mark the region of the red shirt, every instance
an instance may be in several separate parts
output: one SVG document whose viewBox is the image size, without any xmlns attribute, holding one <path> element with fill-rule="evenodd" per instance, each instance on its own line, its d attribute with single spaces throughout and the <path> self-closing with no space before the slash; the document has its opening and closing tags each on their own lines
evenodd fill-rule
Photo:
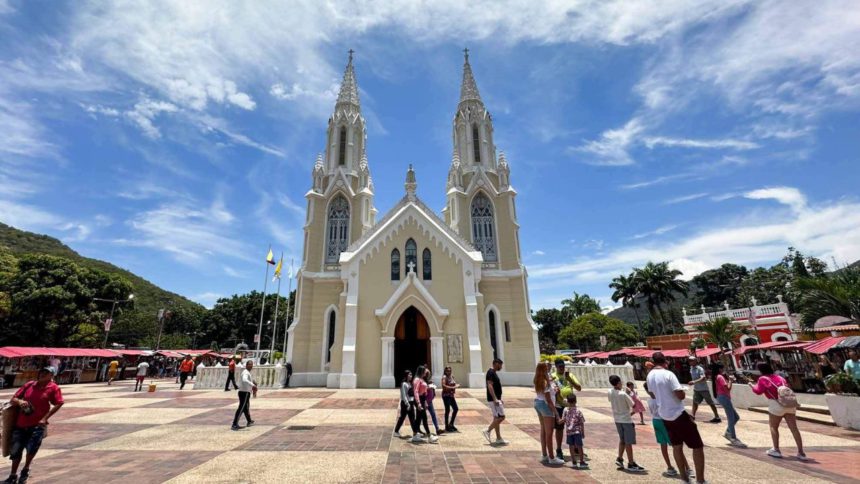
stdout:
<svg viewBox="0 0 860 484">
<path fill-rule="evenodd" d="M 16 398 L 28 401 L 33 407 L 33 412 L 29 415 L 25 415 L 23 411 L 19 411 L 15 426 L 23 428 L 32 427 L 38 425 L 40 420 L 50 411 L 51 405 L 58 405 L 64 403 L 60 387 L 52 381 L 41 387 L 38 383 L 30 382 L 16 392 L 15 397 Z"/>
<path fill-rule="evenodd" d="M 193 360 L 188 359 L 190 360 L 183 360 L 180 365 L 180 372 L 192 372 L 194 367 L 194 363 Z"/>
<path fill-rule="evenodd" d="M 236 365 L 235 361 L 231 359 L 228 366 L 230 371 L 235 371 Z"/>
</svg>

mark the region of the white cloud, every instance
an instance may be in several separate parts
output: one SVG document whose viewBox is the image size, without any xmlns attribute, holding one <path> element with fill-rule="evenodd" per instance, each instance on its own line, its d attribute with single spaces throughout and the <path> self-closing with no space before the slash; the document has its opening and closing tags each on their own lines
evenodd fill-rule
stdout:
<svg viewBox="0 0 860 484">
<path fill-rule="evenodd" d="M 247 275 L 229 266 L 224 266 L 223 269 L 224 273 L 231 277 L 238 278 L 247 278 Z"/>
<path fill-rule="evenodd" d="M 632 237 L 634 239 L 640 239 L 652 236 L 661 235 L 667 233 L 676 229 L 680 225 L 676 224 L 671 224 L 659 227 L 656 229 L 648 232 L 637 234 Z"/>
<path fill-rule="evenodd" d="M 760 145 L 756 143 L 748 141 L 732 139 L 716 139 L 706 140 L 692 139 L 674 138 L 657 136 L 645 137 L 643 140 L 645 145 L 650 149 L 657 146 L 710 149 L 722 149 L 749 150 L 758 148 Z"/>
<path fill-rule="evenodd" d="M 807 197 L 797 189 L 792 187 L 782 187 L 774 187 L 750 191 L 744 194 L 744 198 L 759 200 L 771 199 L 790 207 L 795 211 L 801 211 L 805 209 L 807 205 Z"/>
<path fill-rule="evenodd" d="M 671 175 L 659 176 L 649 180 L 620 185 L 620 188 L 629 190 L 630 189 L 636 189 L 648 187 L 656 185 L 660 185 L 675 181 L 692 178 L 694 175 L 691 173 L 680 173 Z"/>
<path fill-rule="evenodd" d="M 534 256 L 544 256 L 545 254 L 545 252 L 541 250 L 535 250 L 530 253 L 530 254 Z"/>
<path fill-rule="evenodd" d="M 682 203 L 695 200 L 706 197 L 710 194 L 702 191 L 702 193 L 695 193 L 676 197 L 668 199 L 663 202 L 664 205 L 669 205 Z"/>
<path fill-rule="evenodd" d="M 783 256 L 787 247 L 794 246 L 806 253 L 828 260 L 832 258 L 840 262 L 851 262 L 860 259 L 860 203 L 853 200 L 841 200 L 817 205 L 805 204 L 803 209 L 758 215 L 756 210 L 737 217 L 722 216 L 705 230 L 673 237 L 673 242 L 647 243 L 631 245 L 613 250 L 597 257 L 591 256 L 563 264 L 531 265 L 529 273 L 539 287 L 543 282 L 550 288 L 565 281 L 607 283 L 613 275 L 628 273 L 632 267 L 651 261 L 668 260 L 684 270 L 686 279 L 704 270 L 729 262 L 748 265 L 771 264 Z M 805 196 L 793 191 L 772 189 L 766 196 L 793 207 L 799 207 Z"/>
<path fill-rule="evenodd" d="M 644 127 L 639 119 L 634 118 L 627 122 L 622 128 L 604 131 L 598 140 L 590 140 L 583 145 L 572 150 L 586 153 L 593 156 L 585 160 L 589 164 L 611 166 L 621 166 L 632 165 L 634 161 L 628 152 L 628 148 L 636 141 L 636 137 L 643 131 Z"/>
<path fill-rule="evenodd" d="M 189 298 L 199 303 L 208 309 L 212 309 L 218 300 L 224 297 L 224 295 L 218 293 L 212 292 L 205 292 L 194 295 Z"/>
<path fill-rule="evenodd" d="M 133 109 L 125 112 L 125 115 L 134 123 L 138 126 L 147 137 L 154 139 L 161 137 L 160 131 L 153 123 L 154 118 L 161 113 L 173 113 L 179 110 L 174 104 L 162 101 L 154 101 L 146 98 L 135 104 Z"/>
</svg>

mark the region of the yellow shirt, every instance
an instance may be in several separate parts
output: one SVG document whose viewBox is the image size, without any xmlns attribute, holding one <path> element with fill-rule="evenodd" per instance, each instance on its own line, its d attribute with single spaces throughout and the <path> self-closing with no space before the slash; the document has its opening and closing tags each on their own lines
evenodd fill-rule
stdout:
<svg viewBox="0 0 860 484">
<path fill-rule="evenodd" d="M 109 367 L 110 371 L 116 371 L 119 365 L 119 362 L 115 360 L 110 362 Z"/>
</svg>

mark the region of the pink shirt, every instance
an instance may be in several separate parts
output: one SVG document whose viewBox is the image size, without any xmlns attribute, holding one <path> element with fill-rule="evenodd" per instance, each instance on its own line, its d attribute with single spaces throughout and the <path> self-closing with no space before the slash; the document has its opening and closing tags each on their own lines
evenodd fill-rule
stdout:
<svg viewBox="0 0 860 484">
<path fill-rule="evenodd" d="M 721 374 L 716 376 L 716 392 L 717 396 L 721 395 L 726 397 L 731 398 L 731 394 L 725 377 Z"/>
<path fill-rule="evenodd" d="M 413 381 L 413 386 L 415 395 L 422 396 L 426 395 L 427 391 L 427 383 L 423 379 L 419 378 L 415 378 Z"/>
<path fill-rule="evenodd" d="M 754 386 L 753 384 L 752 390 L 755 394 L 762 395 L 771 400 L 778 400 L 778 387 L 787 385 L 786 381 L 778 375 L 773 374 L 771 375 L 761 375 Z"/>
</svg>

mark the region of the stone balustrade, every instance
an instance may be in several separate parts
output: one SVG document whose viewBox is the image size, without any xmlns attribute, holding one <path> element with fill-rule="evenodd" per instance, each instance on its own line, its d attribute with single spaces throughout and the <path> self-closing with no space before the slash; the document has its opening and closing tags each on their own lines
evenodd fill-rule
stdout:
<svg viewBox="0 0 860 484">
<path fill-rule="evenodd" d="M 634 381 L 634 373 L 632 365 L 598 365 L 568 364 L 566 368 L 573 374 L 584 388 L 593 388 L 606 389 L 610 388 L 609 379 L 610 375 L 617 375 L 621 378 L 623 382 Z"/>
<path fill-rule="evenodd" d="M 751 308 L 737 308 L 733 309 L 728 307 L 723 311 L 707 312 L 703 306 L 701 313 L 695 314 L 688 314 L 684 308 L 684 323 L 686 326 L 702 324 L 717 318 L 726 317 L 734 321 L 744 322 L 749 319 Z M 778 303 L 765 305 L 756 305 L 752 307 L 757 318 L 784 317 L 787 321 L 791 320 L 788 305 L 780 300 Z"/>
<path fill-rule="evenodd" d="M 215 366 L 211 367 L 198 367 L 197 374 L 194 383 L 194 389 L 212 389 L 223 388 L 227 379 L 229 368 L 225 366 Z M 279 365 L 259 365 L 252 368 L 252 374 L 259 388 L 279 388 L 284 380 L 285 376 L 285 368 Z M 236 378 L 237 384 L 240 379 L 242 369 L 241 365 L 236 367 Z"/>
</svg>

